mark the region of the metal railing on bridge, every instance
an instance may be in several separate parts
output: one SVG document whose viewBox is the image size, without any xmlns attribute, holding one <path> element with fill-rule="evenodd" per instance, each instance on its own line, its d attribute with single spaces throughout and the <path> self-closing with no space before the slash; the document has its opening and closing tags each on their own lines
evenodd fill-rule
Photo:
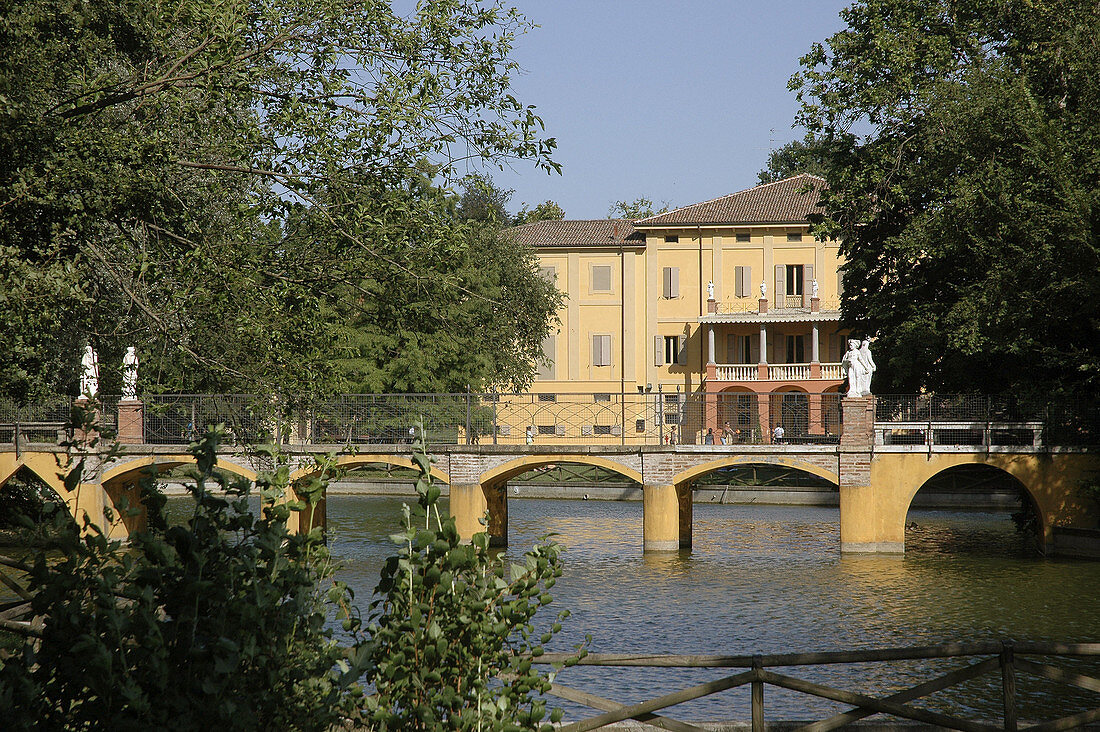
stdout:
<svg viewBox="0 0 1100 732">
<path fill-rule="evenodd" d="M 252 444 L 264 441 L 341 445 L 398 444 L 411 442 L 420 423 L 429 444 L 764 444 L 836 444 L 843 431 L 840 393 L 812 394 L 796 391 L 763 394 L 732 392 L 712 394 L 659 391 L 646 393 L 563 393 L 351 394 L 312 399 L 232 394 L 147 395 L 140 400 L 143 441 L 149 444 L 187 444 L 210 425 L 223 423 L 236 443 Z M 885 395 L 876 397 L 876 433 L 880 444 L 942 444 L 1069 445 L 1100 444 L 1100 409 L 1097 404 L 1067 403 L 1030 406 L 1000 398 L 968 396 Z M 0 402 L 0 443 L 59 442 L 69 418 L 71 399 L 60 399 L 26 408 Z M 119 424 L 126 403 L 110 396 L 100 398 L 101 421 L 109 428 Z"/>
</svg>

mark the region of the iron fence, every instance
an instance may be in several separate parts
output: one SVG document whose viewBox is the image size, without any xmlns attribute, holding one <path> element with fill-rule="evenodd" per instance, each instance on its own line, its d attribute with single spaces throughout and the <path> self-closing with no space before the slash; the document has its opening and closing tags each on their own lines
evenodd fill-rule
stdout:
<svg viewBox="0 0 1100 732">
<path fill-rule="evenodd" d="M 351 394 L 309 399 L 250 395 L 184 394 L 147 396 L 142 398 L 143 438 L 148 444 L 187 444 L 213 424 L 224 424 L 231 440 L 241 445 L 269 441 L 342 445 L 411 443 L 421 423 L 428 443 L 436 444 L 837 444 L 843 431 L 841 393 L 812 394 L 796 391 L 762 394 L 748 392 L 692 393 L 660 391 L 643 393 L 559 393 Z M 876 436 L 880 444 L 993 445 L 1100 445 L 1100 402 L 1056 402 L 1034 405 L 1006 398 L 968 395 L 885 395 L 876 397 Z M 59 399 L 28 407 L 0 401 L 0 442 L 12 443 L 18 430 L 24 441 L 60 442 L 59 431 L 71 422 L 72 400 Z M 119 397 L 105 395 L 99 402 L 101 421 L 110 431 L 118 421 Z"/>
</svg>

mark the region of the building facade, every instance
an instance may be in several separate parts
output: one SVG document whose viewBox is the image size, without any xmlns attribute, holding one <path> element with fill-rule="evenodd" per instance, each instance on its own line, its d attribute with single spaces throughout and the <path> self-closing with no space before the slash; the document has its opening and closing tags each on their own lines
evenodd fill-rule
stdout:
<svg viewBox="0 0 1100 732">
<path fill-rule="evenodd" d="M 516 241 L 537 251 L 543 271 L 567 296 L 557 333 L 543 343 L 549 365 L 542 368 L 531 390 L 534 400 L 640 402 L 651 406 L 643 412 L 621 409 L 618 425 L 588 425 L 590 433 L 621 439 L 659 430 L 664 441 L 705 442 L 708 429 L 716 438 L 768 440 L 779 425 L 786 439 L 824 440 L 839 433 L 840 361 L 845 349 L 845 333 L 839 329 L 842 260 L 837 242 L 816 240 L 809 232 L 809 216 L 817 209 L 823 179 L 801 175 L 639 220 L 540 221 L 510 230 Z"/>
</svg>

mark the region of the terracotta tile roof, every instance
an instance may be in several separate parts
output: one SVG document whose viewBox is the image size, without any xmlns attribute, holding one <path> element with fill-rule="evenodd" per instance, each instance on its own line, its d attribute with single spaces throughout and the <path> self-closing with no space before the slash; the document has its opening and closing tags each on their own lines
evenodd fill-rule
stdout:
<svg viewBox="0 0 1100 732">
<path fill-rule="evenodd" d="M 617 246 L 621 241 L 627 246 L 645 246 L 645 236 L 636 231 L 629 220 L 599 219 L 601 220 L 546 220 L 521 225 L 507 230 L 517 243 L 535 248 L 581 246 Z"/>
<path fill-rule="evenodd" d="M 634 222 L 640 229 L 650 226 L 761 223 L 806 223 L 808 214 L 817 211 L 821 191 L 825 184 L 825 180 L 817 176 L 803 174 L 771 183 L 761 185 L 708 201 L 687 206 Z M 808 183 L 811 188 L 806 193 L 800 192 Z"/>
</svg>

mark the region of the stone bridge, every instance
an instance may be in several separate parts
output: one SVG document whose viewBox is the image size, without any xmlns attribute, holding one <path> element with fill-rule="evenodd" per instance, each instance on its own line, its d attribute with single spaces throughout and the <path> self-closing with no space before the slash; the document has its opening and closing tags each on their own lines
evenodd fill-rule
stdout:
<svg viewBox="0 0 1100 732">
<path fill-rule="evenodd" d="M 560 463 L 591 465 L 619 474 L 643 486 L 643 543 L 646 551 L 680 550 L 692 544 L 692 491 L 695 480 L 715 470 L 741 464 L 765 464 L 791 467 L 823 478 L 838 486 L 840 502 L 840 535 L 842 552 L 904 552 L 905 519 L 912 498 L 926 481 L 946 470 L 963 465 L 981 464 L 994 467 L 1017 479 L 1035 506 L 1044 543 L 1052 544 L 1054 527 L 1094 528 L 1098 520 L 1097 502 L 1081 489 L 1083 484 L 1100 482 L 1100 451 L 1033 445 L 1009 447 L 941 445 L 875 445 L 874 398 L 844 399 L 844 432 L 838 445 L 433 445 L 433 478 L 450 486 L 450 509 L 462 537 L 487 529 L 492 544 L 506 545 L 508 533 L 507 480 L 532 469 Z M 58 447 L 34 445 L 20 450 L 0 450 L 0 487 L 22 468 L 33 472 L 64 497 L 75 517 L 86 515 L 118 538 L 143 526 L 144 516 L 120 513 L 120 506 L 137 506 L 137 481 L 150 470 L 161 472 L 195 460 L 174 446 L 126 445 L 123 454 L 107 462 L 101 455 L 85 455 L 86 479 L 71 493 L 64 488 L 63 476 L 78 457 Z M 337 462 L 348 469 L 373 464 L 412 467 L 409 445 L 373 445 L 358 452 L 341 454 Z M 292 482 L 316 473 L 315 457 L 341 449 L 333 445 L 283 445 L 292 465 Z M 218 464 L 222 470 L 252 480 L 264 464 L 244 450 L 224 452 Z M 310 529 L 303 514 L 293 517 L 292 530 Z M 323 506 L 314 515 L 313 524 L 324 523 Z M 105 509 L 113 509 L 114 521 L 107 521 Z M 487 514 L 488 526 L 480 524 Z"/>
</svg>

